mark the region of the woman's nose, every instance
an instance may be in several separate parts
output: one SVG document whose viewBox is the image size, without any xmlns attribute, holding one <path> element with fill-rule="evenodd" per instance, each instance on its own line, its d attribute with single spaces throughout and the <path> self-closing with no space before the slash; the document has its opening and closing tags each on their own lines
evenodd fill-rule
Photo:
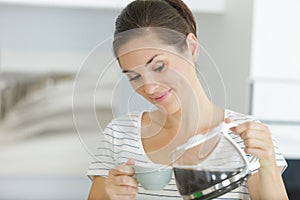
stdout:
<svg viewBox="0 0 300 200">
<path fill-rule="evenodd" d="M 144 90 L 144 92 L 148 94 L 152 94 L 156 92 L 155 91 L 158 89 L 159 85 L 155 83 L 148 83 L 143 86 Z"/>
</svg>

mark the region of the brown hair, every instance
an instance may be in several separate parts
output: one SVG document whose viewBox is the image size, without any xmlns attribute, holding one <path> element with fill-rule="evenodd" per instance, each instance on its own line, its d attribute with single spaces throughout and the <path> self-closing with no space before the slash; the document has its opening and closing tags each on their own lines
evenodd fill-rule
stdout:
<svg viewBox="0 0 300 200">
<path fill-rule="evenodd" d="M 141 28 L 162 28 L 167 30 L 171 30 L 185 36 L 189 33 L 193 33 L 197 37 L 196 30 L 196 24 L 195 19 L 191 11 L 182 0 L 135 0 L 126 6 L 119 15 L 116 20 L 115 27 L 113 47 L 114 53 L 117 57 L 118 48 L 125 43 L 130 39 L 139 35 L 145 34 L 145 29 L 138 30 Z M 179 37 L 181 36 L 170 37 L 170 34 L 156 34 L 160 39 L 167 44 L 174 45 L 180 49 L 182 49 L 185 45 L 185 38 Z M 133 35 L 133 31 L 129 34 L 122 34 L 130 30 L 135 30 Z"/>
</svg>

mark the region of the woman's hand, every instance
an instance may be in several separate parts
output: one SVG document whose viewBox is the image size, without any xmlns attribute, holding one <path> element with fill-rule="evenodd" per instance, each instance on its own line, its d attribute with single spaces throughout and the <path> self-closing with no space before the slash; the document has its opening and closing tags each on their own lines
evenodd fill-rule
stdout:
<svg viewBox="0 0 300 200">
<path fill-rule="evenodd" d="M 106 199 L 115 200 L 131 200 L 136 199 L 136 197 L 138 190 L 138 182 L 135 178 L 131 177 L 134 175 L 134 170 L 132 166 L 134 164 L 134 160 L 133 159 L 129 159 L 125 164 L 120 165 L 109 171 L 109 175 L 105 182 L 105 191 Z"/>
<path fill-rule="evenodd" d="M 231 128 L 231 129 L 235 134 L 240 136 L 243 140 L 244 141 L 245 149 L 244 148 L 245 153 L 255 156 L 259 159 L 261 167 L 264 168 L 274 167 L 276 166 L 276 162 L 274 148 L 272 138 L 272 136 L 269 129 L 266 125 L 256 122 L 250 122 L 250 121 L 242 124 L 236 127 Z M 231 120 L 227 118 L 224 122 L 229 123 Z"/>
<path fill-rule="evenodd" d="M 272 137 L 269 128 L 265 125 L 260 123 L 254 122 L 246 122 L 238 126 L 231 128 L 231 129 L 235 134 L 240 136 L 243 140 L 245 145 L 245 153 L 258 157 L 261 166 L 258 170 L 258 172 L 250 177 L 247 183 L 251 199 L 281 199 L 283 200 L 288 199 L 284 183 L 281 176 L 281 170 L 276 164 L 276 160 Z M 225 119 L 226 124 L 232 121 L 229 119 Z"/>
</svg>

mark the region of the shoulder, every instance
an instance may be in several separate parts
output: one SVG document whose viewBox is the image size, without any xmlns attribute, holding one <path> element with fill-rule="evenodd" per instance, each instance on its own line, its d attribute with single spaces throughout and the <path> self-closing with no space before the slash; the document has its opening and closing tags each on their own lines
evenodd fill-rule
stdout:
<svg viewBox="0 0 300 200">
<path fill-rule="evenodd" d="M 136 134 L 138 132 L 140 125 L 140 117 L 141 113 L 139 112 L 133 112 L 135 113 L 130 113 L 124 116 L 115 118 L 111 120 L 104 130 L 104 134 L 119 134 L 117 135 L 124 134 L 128 134 L 132 133 Z"/>
<path fill-rule="evenodd" d="M 141 113 L 139 112 L 134 112 L 132 113 L 128 113 L 127 115 L 120 117 L 112 119 L 108 126 L 116 126 L 120 128 L 121 127 L 137 127 L 139 126 Z"/>
</svg>

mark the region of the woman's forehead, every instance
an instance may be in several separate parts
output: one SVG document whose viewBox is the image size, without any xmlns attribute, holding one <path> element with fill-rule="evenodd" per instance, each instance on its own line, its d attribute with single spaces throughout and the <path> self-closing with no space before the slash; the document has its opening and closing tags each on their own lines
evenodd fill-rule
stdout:
<svg viewBox="0 0 300 200">
<path fill-rule="evenodd" d="M 148 63 L 154 59 L 158 57 L 161 57 L 167 54 L 167 52 L 163 50 L 159 49 L 151 48 L 144 48 L 146 49 L 141 49 L 132 51 L 124 54 L 120 56 L 118 58 L 122 68 L 124 69 L 141 66 L 144 66 Z"/>
<path fill-rule="evenodd" d="M 167 45 L 163 44 L 156 36 L 145 35 L 144 37 L 140 36 L 134 37 L 136 38 L 131 38 L 130 40 L 126 42 L 119 48 L 118 53 L 119 56 L 127 53 L 130 52 L 143 49 L 161 49 L 166 48 Z"/>
</svg>

